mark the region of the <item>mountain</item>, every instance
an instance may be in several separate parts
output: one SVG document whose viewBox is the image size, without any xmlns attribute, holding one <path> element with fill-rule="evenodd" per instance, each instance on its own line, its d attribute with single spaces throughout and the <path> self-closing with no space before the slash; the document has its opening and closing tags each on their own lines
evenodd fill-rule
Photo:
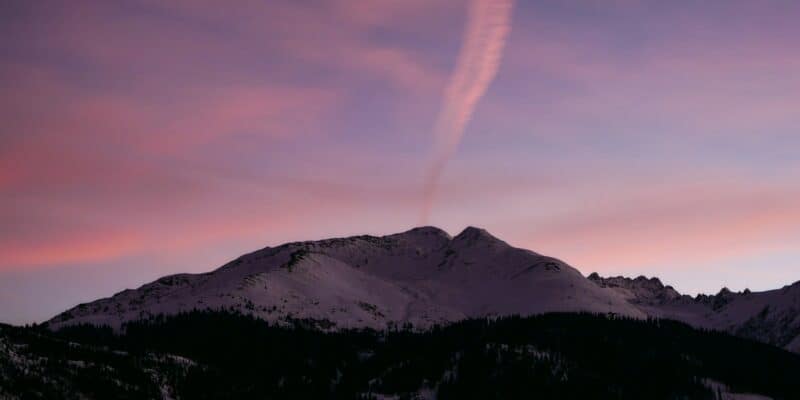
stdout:
<svg viewBox="0 0 800 400">
<path fill-rule="evenodd" d="M 211 272 L 200 274 L 181 274 L 164 277 L 134 290 L 126 290 L 111 297 L 80 305 L 53 318 L 46 324 L 53 329 L 80 324 L 108 325 L 118 330 L 125 323 L 159 315 L 171 315 L 194 310 L 225 310 L 245 313 L 269 322 L 290 325 L 298 321 L 322 330 L 366 327 L 380 329 L 409 325 L 420 328 L 472 318 L 578 311 L 641 318 L 653 317 L 678 320 L 700 328 L 721 330 L 800 352 L 800 282 L 774 291 L 733 293 L 724 288 L 718 295 L 689 297 L 655 279 L 614 277 L 604 279 L 595 273 L 587 277 L 560 260 L 511 246 L 482 229 L 469 227 L 454 237 L 436 227 L 420 227 L 402 233 L 379 237 L 363 236 L 291 243 L 272 248 L 268 247 L 240 257 Z"/>
<path fill-rule="evenodd" d="M 648 315 L 653 317 L 679 320 L 700 328 L 719 330 L 769 343 L 796 352 L 800 352 L 800 281 L 780 289 L 761 292 L 752 292 L 748 290 L 736 293 L 724 287 L 717 295 L 699 295 L 695 297 L 680 294 L 670 286 L 665 286 L 656 278 L 648 278 L 641 276 L 634 279 L 619 277 L 602 278 L 597 273 L 589 274 L 589 279 L 601 287 L 611 289 Z"/>
<path fill-rule="evenodd" d="M 47 324 L 53 328 L 83 323 L 120 327 L 125 322 L 160 314 L 171 314 L 198 309 L 223 309 L 244 312 L 272 322 L 304 320 L 324 329 L 356 327 L 384 328 L 409 324 L 420 328 L 466 318 L 516 314 L 526 315 L 554 311 L 585 311 L 642 317 L 646 315 L 615 292 L 599 287 L 562 261 L 526 250 L 512 247 L 482 229 L 469 227 L 454 237 L 435 227 L 421 227 L 406 232 L 381 237 L 365 236 L 291 243 L 272 248 L 265 248 L 243 256 L 209 273 L 167 276 L 134 290 L 126 290 L 108 298 L 80 305 L 53 318 Z"/>
</svg>

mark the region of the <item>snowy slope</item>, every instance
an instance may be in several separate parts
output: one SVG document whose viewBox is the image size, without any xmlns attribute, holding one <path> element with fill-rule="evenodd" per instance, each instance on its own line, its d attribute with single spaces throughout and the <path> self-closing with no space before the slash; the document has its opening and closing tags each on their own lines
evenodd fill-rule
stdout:
<svg viewBox="0 0 800 400">
<path fill-rule="evenodd" d="M 585 279 L 576 269 L 556 259 L 511 246 L 481 229 L 470 227 L 454 237 L 437 228 L 423 227 L 384 237 L 363 236 L 291 243 L 246 254 L 210 273 L 167 276 L 134 290 L 126 290 L 111 297 L 80 305 L 48 321 L 51 328 L 80 323 L 103 324 L 120 327 L 123 322 L 160 314 L 170 314 L 197 309 L 229 309 L 251 314 L 268 321 L 282 323 L 299 320 L 322 329 L 357 327 L 383 328 L 407 324 L 420 328 L 470 317 L 518 314 L 525 315 L 556 311 L 584 311 L 632 316 L 676 319 L 698 327 L 723 330 L 800 352 L 800 282 L 777 290 L 758 293 L 733 293 L 725 289 L 713 296 L 685 296 L 655 278 L 601 277 L 594 273 Z"/>
<path fill-rule="evenodd" d="M 762 341 L 800 353 L 800 282 L 780 289 L 762 292 L 753 292 L 747 291 L 735 293 L 725 288 L 715 295 L 700 295 L 694 298 L 686 295 L 681 295 L 670 286 L 664 286 L 658 279 L 641 277 L 633 279 L 621 277 L 602 278 L 596 274 L 591 274 L 588 278 L 599 286 L 616 292 L 650 316 L 680 320 L 695 326 L 726 331 L 738 335 Z"/>
<path fill-rule="evenodd" d="M 53 328 L 79 323 L 106 324 L 116 327 L 127 321 L 158 314 L 170 314 L 196 309 L 233 309 L 276 322 L 301 319 L 324 329 L 351 327 L 381 328 L 409 323 L 419 327 L 471 317 L 516 314 L 526 315 L 551 311 L 586 311 L 644 317 L 644 313 L 616 292 L 599 287 L 584 277 L 575 269 L 556 259 L 512 247 L 481 229 L 469 227 L 454 238 L 438 228 L 422 227 L 398 234 L 380 237 L 365 236 L 292 243 L 247 254 L 209 273 L 168 276 L 134 290 L 127 290 L 108 298 L 81 305 L 57 316 L 47 323 Z"/>
</svg>

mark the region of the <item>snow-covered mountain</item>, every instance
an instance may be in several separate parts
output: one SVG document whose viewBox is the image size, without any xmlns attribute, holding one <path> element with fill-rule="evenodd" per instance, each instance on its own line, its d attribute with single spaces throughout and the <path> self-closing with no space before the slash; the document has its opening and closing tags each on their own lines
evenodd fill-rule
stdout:
<svg viewBox="0 0 800 400">
<path fill-rule="evenodd" d="M 454 237 L 435 227 L 422 227 L 398 234 L 379 237 L 365 236 L 290 243 L 244 255 L 211 272 L 200 274 L 181 274 L 164 277 L 134 290 L 126 290 L 111 297 L 80 305 L 57 316 L 47 323 L 52 328 L 82 323 L 120 327 L 124 322 L 161 314 L 171 314 L 198 309 L 223 309 L 240 311 L 272 322 L 285 323 L 299 320 L 322 329 L 358 327 L 384 328 L 409 324 L 419 328 L 466 318 L 516 314 L 526 315 L 557 311 L 582 311 L 617 314 L 639 318 L 656 317 L 680 320 L 698 327 L 718 329 L 800 351 L 800 282 L 782 289 L 759 293 L 733 293 L 724 288 L 717 296 L 685 296 L 654 278 L 603 278 L 595 274 L 586 277 L 560 260 L 511 246 L 482 229 L 469 227 Z"/>
<path fill-rule="evenodd" d="M 748 290 L 736 293 L 724 288 L 717 295 L 699 295 L 695 297 L 680 294 L 670 286 L 665 286 L 656 278 L 649 279 L 641 276 L 634 279 L 619 277 L 602 278 L 594 272 L 588 278 L 602 287 L 610 289 L 618 293 L 649 316 L 679 320 L 697 327 L 726 331 L 738 335 L 766 342 L 796 352 L 800 352 L 800 281 L 780 289 L 761 292 L 752 292 Z"/>
<path fill-rule="evenodd" d="M 158 314 L 170 314 L 197 309 L 232 309 L 252 314 L 269 321 L 305 320 L 321 328 L 358 327 L 382 328 L 409 323 L 419 327 L 471 317 L 516 314 L 533 314 L 551 311 L 586 311 L 644 317 L 644 313 L 617 293 L 600 287 L 582 276 L 580 272 L 559 260 L 522 249 L 514 248 L 481 229 L 470 227 L 454 237 L 436 227 L 421 227 L 402 233 L 382 237 L 364 236 L 284 244 L 274 248 L 265 248 L 238 258 L 214 271 L 202 274 L 181 274 L 164 277 L 134 290 L 126 290 L 108 298 L 80 305 L 53 318 L 48 325 L 54 328 L 79 323 L 104 324 L 119 327 L 123 322 Z"/>
</svg>

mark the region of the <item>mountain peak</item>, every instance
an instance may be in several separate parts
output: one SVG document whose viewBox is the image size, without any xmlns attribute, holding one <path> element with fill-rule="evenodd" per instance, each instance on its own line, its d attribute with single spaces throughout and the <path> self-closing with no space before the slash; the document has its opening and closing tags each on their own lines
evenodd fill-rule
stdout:
<svg viewBox="0 0 800 400">
<path fill-rule="evenodd" d="M 472 246 L 479 243 L 486 244 L 492 247 L 502 244 L 505 244 L 505 242 L 494 236 L 484 229 L 471 226 L 469 226 L 453 238 L 453 242 L 461 243 L 463 245 Z"/>
<path fill-rule="evenodd" d="M 718 296 L 726 296 L 731 295 L 734 293 L 727 287 L 723 287 L 719 292 L 717 295 Z"/>
<path fill-rule="evenodd" d="M 406 235 L 408 234 L 437 236 L 446 237 L 447 239 L 451 239 L 451 236 L 447 232 L 440 228 L 433 226 L 422 226 L 418 227 L 415 227 L 409 230 L 402 233 Z"/>
<path fill-rule="evenodd" d="M 455 237 L 456 240 L 461 239 L 468 239 L 487 238 L 496 240 L 500 240 L 494 236 L 484 229 L 472 226 L 468 226 Z"/>
</svg>

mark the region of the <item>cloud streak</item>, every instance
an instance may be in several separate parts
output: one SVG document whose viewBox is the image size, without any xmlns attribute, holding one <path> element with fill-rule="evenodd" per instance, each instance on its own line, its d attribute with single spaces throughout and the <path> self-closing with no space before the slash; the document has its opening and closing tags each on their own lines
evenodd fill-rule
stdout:
<svg viewBox="0 0 800 400">
<path fill-rule="evenodd" d="M 443 104 L 434 129 L 435 143 L 433 160 L 425 183 L 423 203 L 420 218 L 421 223 L 427 223 L 434 198 L 437 185 L 446 163 L 455 151 L 478 102 L 485 93 L 498 71 L 504 46 L 511 27 L 512 0 L 473 0 L 469 7 L 467 25 L 462 46 L 456 66 L 444 95 Z"/>
</svg>

